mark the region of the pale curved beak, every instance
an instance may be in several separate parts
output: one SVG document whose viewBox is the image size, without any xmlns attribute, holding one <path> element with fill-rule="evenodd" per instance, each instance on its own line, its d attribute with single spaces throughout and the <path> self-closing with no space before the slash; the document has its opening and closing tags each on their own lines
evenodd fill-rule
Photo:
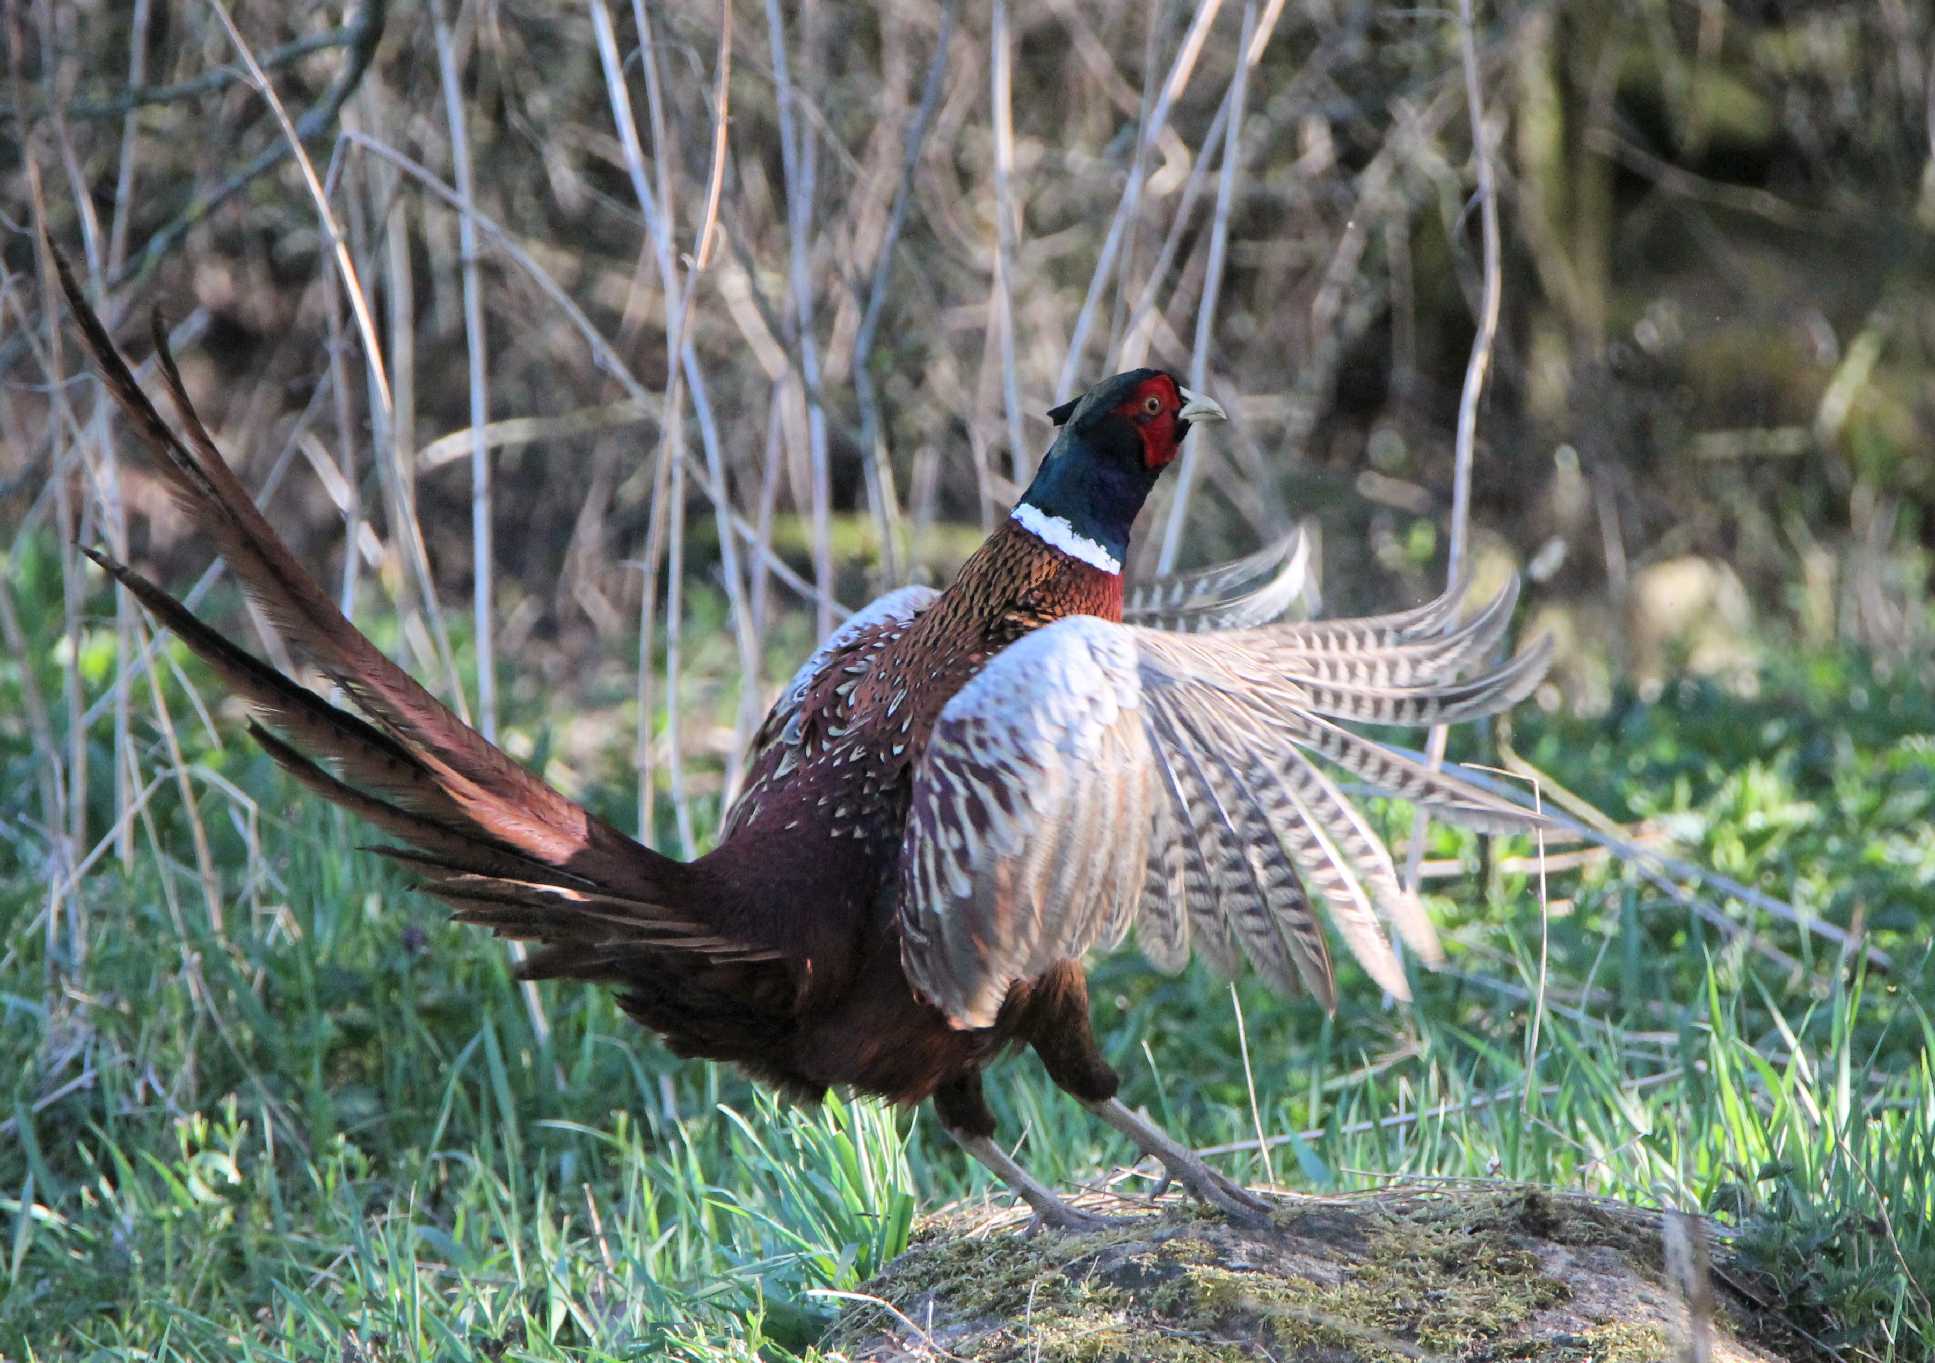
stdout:
<svg viewBox="0 0 1935 1363">
<path fill-rule="evenodd" d="M 1228 420 L 1227 414 L 1221 405 L 1212 399 L 1183 388 L 1179 390 L 1184 403 L 1178 414 L 1178 419 L 1187 422 L 1224 422 Z"/>
</svg>

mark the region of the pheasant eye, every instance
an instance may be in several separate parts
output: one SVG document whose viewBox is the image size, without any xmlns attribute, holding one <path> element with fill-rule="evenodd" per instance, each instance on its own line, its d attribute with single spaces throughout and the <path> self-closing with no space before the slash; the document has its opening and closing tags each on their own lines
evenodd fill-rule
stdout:
<svg viewBox="0 0 1935 1363">
<path fill-rule="evenodd" d="M 1144 406 L 1146 412 L 1151 415 L 1158 414 L 1162 409 L 1161 399 L 1155 395 L 1150 395 L 1145 399 Z"/>
</svg>

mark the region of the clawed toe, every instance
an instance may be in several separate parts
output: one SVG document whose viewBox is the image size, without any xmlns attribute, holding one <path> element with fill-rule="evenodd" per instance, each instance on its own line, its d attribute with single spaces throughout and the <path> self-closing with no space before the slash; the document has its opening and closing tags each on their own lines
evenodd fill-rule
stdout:
<svg viewBox="0 0 1935 1363">
<path fill-rule="evenodd" d="M 1267 1216 L 1272 1209 L 1272 1205 L 1269 1201 L 1223 1175 L 1206 1168 L 1206 1172 L 1219 1192 L 1247 1210 Z"/>
<path fill-rule="evenodd" d="M 1173 1183 L 1180 1184 L 1189 1195 L 1239 1222 L 1257 1224 L 1268 1220 L 1271 1204 L 1192 1156 L 1167 1158 L 1157 1153 L 1156 1158 L 1163 1164 L 1164 1172 L 1154 1196 L 1158 1196 Z"/>
<path fill-rule="evenodd" d="M 1236 1220 L 1248 1223 L 1268 1222 L 1271 1207 L 1268 1202 L 1206 1166 L 1198 1166 L 1203 1178 L 1192 1178 L 1188 1173 L 1179 1171 L 1177 1176 L 1191 1194 Z"/>
<path fill-rule="evenodd" d="M 987 1137 L 949 1130 L 949 1134 L 969 1153 L 992 1171 L 1032 1208 L 1034 1215 L 1021 1233 L 1030 1238 L 1046 1228 L 1082 1234 L 1107 1229 L 1116 1224 L 1112 1219 L 1079 1210 L 1029 1174 Z"/>
<path fill-rule="evenodd" d="M 1253 1225 L 1267 1222 L 1272 1205 L 1208 1166 L 1197 1154 L 1172 1139 L 1147 1119 L 1127 1109 L 1117 1099 L 1088 1105 L 1097 1115 L 1133 1140 L 1144 1154 L 1156 1159 L 1164 1171 L 1151 1198 L 1158 1198 L 1174 1183 L 1180 1183 L 1192 1196 L 1237 1221 Z"/>
<path fill-rule="evenodd" d="M 1078 1234 L 1096 1232 L 1113 1228 L 1118 1224 L 1116 1219 L 1081 1211 L 1064 1201 L 1058 1201 L 1053 1209 L 1038 1208 L 1021 1232 L 1023 1238 L 1032 1238 L 1049 1229 Z"/>
</svg>

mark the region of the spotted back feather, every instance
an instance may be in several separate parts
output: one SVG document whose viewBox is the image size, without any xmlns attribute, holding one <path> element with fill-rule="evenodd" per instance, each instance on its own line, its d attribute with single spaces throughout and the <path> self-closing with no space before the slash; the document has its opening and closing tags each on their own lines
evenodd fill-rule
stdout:
<svg viewBox="0 0 1935 1363">
<path fill-rule="evenodd" d="M 940 594 L 931 587 L 911 585 L 886 593 L 858 611 L 832 631 L 787 683 L 754 737 L 748 757 L 749 780 L 727 813 L 723 831 L 728 838 L 753 820 L 767 801 L 785 790 L 786 782 L 808 758 L 806 724 L 817 690 L 828 693 L 819 709 L 831 711 L 823 717 L 832 723 L 851 712 L 850 697 L 863 678 L 869 677 L 885 649 L 899 639 Z M 885 704 L 896 709 L 906 703 L 904 694 L 888 693 Z M 877 783 L 872 794 L 883 793 Z"/>
</svg>

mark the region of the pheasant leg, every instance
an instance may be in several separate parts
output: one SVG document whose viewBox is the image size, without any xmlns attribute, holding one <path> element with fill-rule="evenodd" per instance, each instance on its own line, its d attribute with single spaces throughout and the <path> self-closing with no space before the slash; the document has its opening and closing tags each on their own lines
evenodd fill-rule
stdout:
<svg viewBox="0 0 1935 1363">
<path fill-rule="evenodd" d="M 1172 1180 L 1181 1183 L 1190 1194 L 1239 1221 L 1252 1222 L 1267 1218 L 1271 1205 L 1208 1166 L 1198 1155 L 1172 1138 L 1154 1124 L 1126 1107 L 1116 1098 L 1084 1103 L 1089 1111 L 1130 1138 L 1142 1153 L 1157 1160 L 1165 1170 L 1164 1185 Z"/>
<path fill-rule="evenodd" d="M 989 1137 L 949 1130 L 949 1134 L 967 1152 L 991 1171 L 1032 1208 L 1035 1217 L 1028 1230 L 1032 1233 L 1044 1227 L 1077 1232 L 1101 1230 L 1113 1224 L 1110 1219 L 1079 1210 L 1028 1173 Z"/>
<path fill-rule="evenodd" d="M 959 1074 L 941 1085 L 933 1095 L 935 1112 L 948 1135 L 1034 1209 L 1028 1234 L 1045 1227 L 1073 1231 L 1093 1231 L 1111 1224 L 1108 1219 L 1078 1210 L 1031 1175 L 994 1141 L 995 1117 L 986 1102 L 978 1071 Z"/>
<path fill-rule="evenodd" d="M 1267 1215 L 1270 1205 L 1210 1168 L 1198 1156 L 1143 1117 L 1129 1110 L 1115 1097 L 1120 1079 L 1104 1059 L 1092 1033 L 1085 977 L 1078 962 L 1064 960 L 1030 984 L 1026 1024 L 1030 1041 L 1055 1084 L 1076 1098 L 1094 1115 L 1129 1137 L 1143 1154 L 1157 1159 L 1165 1170 L 1165 1182 L 1178 1181 L 1194 1196 L 1239 1221 L 1254 1222 Z"/>
</svg>

